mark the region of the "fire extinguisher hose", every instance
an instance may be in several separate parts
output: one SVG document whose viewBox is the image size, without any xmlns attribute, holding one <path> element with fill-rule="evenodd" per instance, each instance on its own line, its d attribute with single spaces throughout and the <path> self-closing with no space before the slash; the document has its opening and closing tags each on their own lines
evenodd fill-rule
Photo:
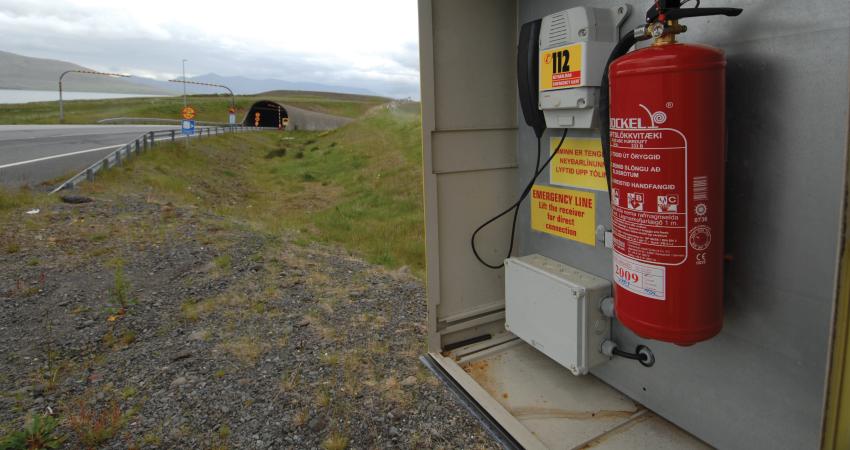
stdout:
<svg viewBox="0 0 850 450">
<path fill-rule="evenodd" d="M 609 200 L 611 195 L 610 156 L 610 102 L 609 79 L 609 67 L 616 59 L 628 53 L 629 49 L 636 44 L 638 40 L 634 33 L 630 32 L 625 36 L 620 39 L 610 54 L 604 70 L 600 89 L 599 114 L 601 121 L 601 131 L 602 151 L 606 177 L 608 185 Z"/>
</svg>

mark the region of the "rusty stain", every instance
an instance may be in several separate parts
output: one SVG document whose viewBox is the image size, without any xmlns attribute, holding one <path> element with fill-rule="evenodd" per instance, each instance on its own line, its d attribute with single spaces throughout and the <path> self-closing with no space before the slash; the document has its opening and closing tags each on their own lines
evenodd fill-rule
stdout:
<svg viewBox="0 0 850 450">
<path fill-rule="evenodd" d="M 502 398 L 505 399 L 507 399 L 509 397 L 508 392 L 507 394 L 506 392 L 502 394 Z"/>
<path fill-rule="evenodd" d="M 512 409 L 511 412 L 517 419 L 541 419 L 560 418 L 576 420 L 606 419 L 613 418 L 627 418 L 635 414 L 635 411 L 611 410 L 585 411 L 578 411 L 555 408 L 532 407 L 517 407 Z"/>
<path fill-rule="evenodd" d="M 468 363 L 463 368 L 473 379 L 493 397 L 497 398 L 502 390 L 501 384 L 492 379 L 490 372 L 491 366 L 489 359 L 483 359 Z"/>
<path fill-rule="evenodd" d="M 489 367 L 489 363 L 485 360 L 478 360 L 480 361 L 475 361 L 468 364 L 463 369 L 468 373 L 473 375 L 478 373 L 482 373 L 486 371 Z"/>
</svg>

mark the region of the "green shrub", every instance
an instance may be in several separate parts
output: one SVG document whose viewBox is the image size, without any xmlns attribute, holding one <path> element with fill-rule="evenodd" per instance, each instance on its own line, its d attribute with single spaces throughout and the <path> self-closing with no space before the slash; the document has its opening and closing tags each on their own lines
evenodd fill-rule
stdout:
<svg viewBox="0 0 850 450">
<path fill-rule="evenodd" d="M 28 420 L 23 430 L 17 431 L 0 438 L 0 450 L 31 450 L 54 449 L 59 448 L 63 441 L 63 438 L 54 434 L 57 427 L 57 420 L 50 416 L 42 416 L 36 415 Z"/>
</svg>

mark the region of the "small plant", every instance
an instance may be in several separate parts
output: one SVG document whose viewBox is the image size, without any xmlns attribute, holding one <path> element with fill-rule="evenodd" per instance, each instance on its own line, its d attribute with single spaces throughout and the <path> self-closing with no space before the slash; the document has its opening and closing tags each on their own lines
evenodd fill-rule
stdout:
<svg viewBox="0 0 850 450">
<path fill-rule="evenodd" d="M 294 426 L 298 427 L 302 426 L 306 424 L 309 418 L 308 412 L 304 410 L 301 410 L 294 414 L 292 421 Z"/>
<path fill-rule="evenodd" d="M 36 415 L 29 419 L 26 423 L 23 430 L 17 431 L 0 438 L 0 450 L 33 450 L 52 449 L 59 448 L 64 438 L 54 435 L 54 432 L 58 425 L 56 419 L 50 416 L 44 416 Z"/>
<path fill-rule="evenodd" d="M 117 259 L 114 263 L 115 270 L 114 277 L 114 284 L 111 291 L 111 298 L 114 304 L 119 305 L 124 311 L 130 304 L 129 295 L 130 288 L 124 274 L 123 266 L 123 262 Z"/>
<path fill-rule="evenodd" d="M 108 233 L 94 233 L 90 238 L 92 242 L 100 242 L 104 241 L 108 239 L 109 235 Z"/>
<path fill-rule="evenodd" d="M 338 432 L 332 432 L 322 443 L 322 447 L 326 450 L 343 450 L 348 448 L 349 441 L 348 437 Z"/>
<path fill-rule="evenodd" d="M 148 432 L 143 436 L 142 441 L 144 445 L 148 446 L 159 447 L 162 441 L 161 434 L 153 432 Z"/>
<path fill-rule="evenodd" d="M 16 242 L 9 242 L 6 247 L 6 253 L 11 254 L 18 253 L 20 250 L 20 245 Z"/>
<path fill-rule="evenodd" d="M 131 330 L 125 330 L 116 336 L 114 321 L 107 332 L 103 337 L 102 340 L 104 344 L 116 350 L 129 347 L 136 339 L 136 333 Z"/>
<path fill-rule="evenodd" d="M 262 354 L 268 350 L 269 344 L 261 341 L 253 337 L 243 336 L 231 340 L 218 346 L 226 352 L 240 361 L 245 364 L 251 365 L 255 364 Z"/>
<path fill-rule="evenodd" d="M 133 386 L 127 386 L 122 389 L 121 390 L 121 395 L 124 400 L 134 397 L 137 393 L 137 389 Z"/>
<path fill-rule="evenodd" d="M 188 321 L 196 321 L 200 318 L 201 309 L 196 301 L 190 299 L 181 304 L 181 314 L 184 319 Z"/>
<path fill-rule="evenodd" d="M 335 352 L 324 352 L 320 357 L 320 361 L 324 364 L 330 366 L 336 366 L 339 362 L 339 355 Z"/>
<path fill-rule="evenodd" d="M 231 434 L 231 430 L 228 425 L 222 424 L 218 429 L 217 433 L 213 438 L 210 446 L 210 450 L 227 450 L 231 447 L 228 445 L 228 441 Z"/>
<path fill-rule="evenodd" d="M 331 402 L 331 396 L 327 389 L 321 388 L 315 393 L 315 401 L 316 405 L 323 408 L 329 406 Z"/>
<path fill-rule="evenodd" d="M 231 268 L 232 261 L 232 257 L 228 254 L 224 254 L 214 258 L 214 263 L 216 267 L 220 270 L 225 271 Z"/>
<path fill-rule="evenodd" d="M 124 424 L 125 419 L 117 403 L 113 402 L 102 411 L 98 411 L 94 408 L 88 405 L 85 400 L 81 399 L 77 402 L 78 410 L 71 414 L 68 419 L 68 425 L 74 432 L 81 443 L 85 446 L 91 448 L 96 447 L 112 438 Z"/>
<path fill-rule="evenodd" d="M 316 181 L 316 177 L 310 173 L 308 172 L 307 172 L 302 175 L 302 180 L 307 182 Z"/>
<path fill-rule="evenodd" d="M 304 157 L 304 153 L 303 150 L 300 150 L 293 156 L 297 159 L 301 159 Z"/>
<path fill-rule="evenodd" d="M 289 373 L 285 373 L 281 376 L 280 385 L 280 392 L 286 392 L 294 390 L 298 386 L 300 379 L 300 373 L 297 369 Z"/>
</svg>

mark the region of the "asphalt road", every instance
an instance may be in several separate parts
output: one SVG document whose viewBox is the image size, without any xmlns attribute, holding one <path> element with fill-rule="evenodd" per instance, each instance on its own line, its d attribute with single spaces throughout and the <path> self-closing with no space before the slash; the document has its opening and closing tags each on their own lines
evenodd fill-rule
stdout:
<svg viewBox="0 0 850 450">
<path fill-rule="evenodd" d="M 144 133 L 150 131 L 170 129 L 179 129 L 175 126 L 137 125 L 0 125 L 0 184 L 8 186 L 17 186 L 25 184 L 35 185 L 63 176 L 70 176 L 82 170 L 107 155 L 117 147 L 137 138 Z"/>
</svg>

